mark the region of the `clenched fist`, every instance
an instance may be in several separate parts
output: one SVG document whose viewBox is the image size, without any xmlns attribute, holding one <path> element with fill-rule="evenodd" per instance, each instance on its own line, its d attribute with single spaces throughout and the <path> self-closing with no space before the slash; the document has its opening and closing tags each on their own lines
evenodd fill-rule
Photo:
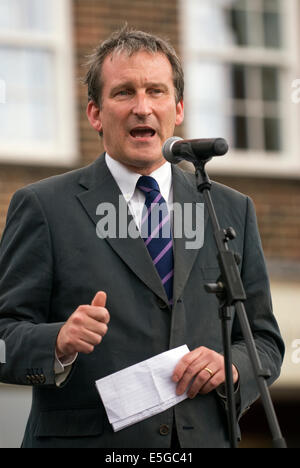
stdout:
<svg viewBox="0 0 300 468">
<path fill-rule="evenodd" d="M 110 318 L 108 310 L 105 308 L 106 302 L 106 293 L 100 290 L 96 295 L 90 305 L 81 305 L 76 310 L 62 327 L 58 335 L 56 345 L 56 354 L 59 360 L 60 359 L 67 356 L 72 356 L 79 352 L 86 354 L 92 353 L 95 346 L 100 344 L 108 329 L 108 325 Z"/>
</svg>

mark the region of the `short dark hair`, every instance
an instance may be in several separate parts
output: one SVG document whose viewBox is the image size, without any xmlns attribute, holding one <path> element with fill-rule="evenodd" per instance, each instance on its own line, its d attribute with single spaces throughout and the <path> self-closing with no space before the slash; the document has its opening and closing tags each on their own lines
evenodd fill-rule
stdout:
<svg viewBox="0 0 300 468">
<path fill-rule="evenodd" d="M 87 63 L 88 69 L 84 82 L 88 87 L 88 100 L 93 102 L 101 108 L 102 90 L 103 85 L 101 77 L 102 66 L 106 57 L 114 53 L 126 53 L 130 56 L 139 51 L 144 50 L 150 53 L 162 53 L 167 57 L 172 67 L 173 73 L 173 80 L 175 89 L 176 103 L 183 99 L 184 91 L 184 75 L 181 63 L 173 47 L 166 40 L 154 35 L 142 31 L 131 29 L 126 24 L 123 28 L 113 33 L 110 37 L 100 44 L 90 56 Z"/>
</svg>

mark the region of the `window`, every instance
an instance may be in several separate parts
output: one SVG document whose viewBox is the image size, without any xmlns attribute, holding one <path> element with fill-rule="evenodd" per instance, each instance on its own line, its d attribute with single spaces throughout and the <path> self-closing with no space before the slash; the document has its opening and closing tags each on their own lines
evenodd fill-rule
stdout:
<svg viewBox="0 0 300 468">
<path fill-rule="evenodd" d="M 230 147 L 230 157 L 216 158 L 209 164 L 213 170 L 268 174 L 300 175 L 299 133 L 300 109 L 292 99 L 292 84 L 300 75 L 299 53 L 297 49 L 297 38 L 300 13 L 297 0 L 282 1 L 277 0 L 181 0 L 181 11 L 183 38 L 183 54 L 185 66 L 186 88 L 186 138 L 224 137 L 228 140 Z"/>
<path fill-rule="evenodd" d="M 76 161 L 75 124 L 72 55 L 71 4 L 70 0 L 0 0 L 0 161 L 7 162 L 49 164 L 68 166 Z"/>
</svg>

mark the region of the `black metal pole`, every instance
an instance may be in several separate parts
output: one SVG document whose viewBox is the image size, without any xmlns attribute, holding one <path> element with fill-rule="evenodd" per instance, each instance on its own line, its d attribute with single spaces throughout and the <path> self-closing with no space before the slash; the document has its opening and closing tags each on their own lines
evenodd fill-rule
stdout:
<svg viewBox="0 0 300 468">
<path fill-rule="evenodd" d="M 224 348 L 224 352 L 226 381 L 226 393 L 228 405 L 228 424 L 231 447 L 235 448 L 237 445 L 237 440 L 236 431 L 237 425 L 232 374 L 231 342 L 228 325 L 231 319 L 229 311 L 231 306 L 234 306 L 241 326 L 242 332 L 262 401 L 272 436 L 273 444 L 273 448 L 287 448 L 286 443 L 282 435 L 267 385 L 266 380 L 268 376 L 268 372 L 263 369 L 260 360 L 243 303 L 246 299 L 245 293 L 237 264 L 237 255 L 228 248 L 228 241 L 236 237 L 233 228 L 221 229 L 217 217 L 210 194 L 211 186 L 211 182 L 205 170 L 205 165 L 208 160 L 195 163 L 197 188 L 203 194 L 213 228 L 218 254 L 217 256 L 221 272 L 221 280 L 216 284 L 205 285 L 208 292 L 216 294 L 221 304 L 220 309 L 220 317 L 222 321 L 222 332 Z"/>
<path fill-rule="evenodd" d="M 237 426 L 236 405 L 235 399 L 232 369 L 232 361 L 230 323 L 231 319 L 230 308 L 226 307 L 220 307 L 220 318 L 222 326 L 222 336 L 224 353 L 225 371 L 225 386 L 227 402 L 227 417 L 229 434 L 230 444 L 231 448 L 238 448 Z"/>
</svg>

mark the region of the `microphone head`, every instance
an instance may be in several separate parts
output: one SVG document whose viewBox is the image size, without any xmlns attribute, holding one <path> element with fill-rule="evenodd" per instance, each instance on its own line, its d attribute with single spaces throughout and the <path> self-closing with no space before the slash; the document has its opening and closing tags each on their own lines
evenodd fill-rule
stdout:
<svg viewBox="0 0 300 468">
<path fill-rule="evenodd" d="M 176 164 L 182 160 L 182 158 L 179 158 L 175 156 L 174 155 L 172 152 L 172 147 L 174 143 L 183 139 L 180 137 L 173 136 L 173 137 L 168 138 L 163 145 L 162 149 L 162 153 L 165 159 L 171 163 Z"/>
<path fill-rule="evenodd" d="M 217 138 L 214 143 L 214 152 L 216 156 L 220 156 L 225 155 L 228 151 L 229 147 L 227 142 L 225 139 L 221 138 Z"/>
</svg>

